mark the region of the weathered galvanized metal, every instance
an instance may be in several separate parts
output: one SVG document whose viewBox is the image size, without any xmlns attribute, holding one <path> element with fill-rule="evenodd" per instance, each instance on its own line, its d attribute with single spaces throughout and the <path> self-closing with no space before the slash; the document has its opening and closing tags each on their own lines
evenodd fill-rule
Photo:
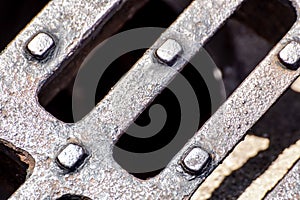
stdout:
<svg viewBox="0 0 300 200">
<path fill-rule="evenodd" d="M 29 153 L 35 160 L 33 173 L 19 189 L 12 195 L 10 199 L 56 199 L 67 194 L 81 195 L 93 199 L 181 199 L 191 196 L 199 185 L 245 135 L 247 130 L 262 116 L 300 74 L 300 70 L 289 70 L 284 65 L 293 65 L 299 61 L 299 48 L 300 36 L 300 23 L 299 18 L 300 0 L 292 0 L 298 15 L 298 20 L 286 36 L 282 39 L 227 100 L 173 159 L 159 175 L 148 180 L 140 180 L 131 175 L 119 166 L 112 157 L 112 148 L 117 139 L 145 108 L 165 87 L 239 6 L 243 0 L 195 0 L 163 34 L 103 100 L 82 120 L 73 124 L 63 123 L 44 110 L 37 101 L 37 93 L 45 81 L 64 67 L 64 63 L 71 59 L 89 38 L 94 36 L 102 27 L 126 1 L 122 0 L 103 0 L 95 1 L 73 0 L 52 0 L 11 43 L 0 55 L 0 138 L 6 140 Z M 88 153 L 77 171 L 68 173 L 57 164 L 57 160 L 67 168 L 73 168 L 77 161 L 65 161 L 62 153 L 69 154 L 60 149 L 74 144 L 76 158 L 81 159 L 84 152 Z M 191 159 L 190 152 L 204 159 L 205 171 L 201 163 L 186 161 Z M 175 46 L 172 57 L 167 55 L 158 47 L 170 46 Z M 87 150 L 75 148 L 75 144 L 83 145 Z M 184 58 L 173 61 L 179 54 Z M 173 64 L 172 69 L 164 63 Z M 156 62 L 157 57 L 164 62 Z M 195 152 L 195 147 L 202 151 Z M 299 183 L 299 176 L 294 176 Z M 194 167 L 190 164 L 195 163 Z"/>
</svg>

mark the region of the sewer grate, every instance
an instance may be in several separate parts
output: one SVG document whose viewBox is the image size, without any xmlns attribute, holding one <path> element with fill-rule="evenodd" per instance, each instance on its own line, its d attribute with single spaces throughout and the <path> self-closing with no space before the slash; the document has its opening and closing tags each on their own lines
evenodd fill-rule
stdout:
<svg viewBox="0 0 300 200">
<path fill-rule="evenodd" d="M 60 121 L 44 109 L 38 102 L 38 95 L 43 85 L 56 77 L 70 79 L 66 74 L 75 72 L 68 67 L 86 46 L 90 48 L 89 42 L 101 35 L 99 41 L 109 37 L 104 29 L 110 23 L 122 23 L 132 15 L 133 10 L 137 10 L 145 1 L 124 1 L 118 0 L 104 1 L 52 0 L 7 47 L 0 56 L 0 138 L 26 151 L 34 158 L 35 164 L 33 172 L 19 189 L 12 195 L 11 199 L 98 199 L 182 199 L 191 196 L 195 190 L 236 145 L 243 139 L 246 133 L 257 121 L 276 101 L 299 75 L 300 70 L 288 70 L 278 56 L 287 44 L 294 44 L 300 41 L 300 24 L 298 20 L 285 35 L 223 104 L 220 108 L 212 108 L 213 115 L 208 120 L 173 158 L 163 171 L 146 180 L 137 179 L 117 164 L 112 155 L 114 146 L 123 133 L 133 122 L 179 73 L 184 67 L 201 49 L 234 11 L 242 4 L 244 0 L 195 0 L 182 12 L 175 22 L 158 37 L 156 41 L 98 104 L 82 119 L 70 124 Z M 57 158 L 61 159 L 61 154 L 67 143 L 81 153 L 77 155 L 81 166 L 75 170 L 68 170 L 69 174 L 57 164 Z M 43 47 L 41 57 L 33 60 L 32 41 L 34 41 L 34 47 Z M 161 51 L 159 47 L 168 47 L 173 45 L 173 56 Z M 293 4 L 299 16 L 300 0 L 294 0 Z M 193 156 L 205 158 L 204 164 L 198 162 Z M 44 39 L 34 40 L 41 34 Z M 119 14 L 127 12 L 126 18 Z M 55 96 L 55 91 L 46 98 Z M 178 5 L 174 6 L 178 12 Z M 113 18 L 117 14 L 120 18 Z"/>
</svg>

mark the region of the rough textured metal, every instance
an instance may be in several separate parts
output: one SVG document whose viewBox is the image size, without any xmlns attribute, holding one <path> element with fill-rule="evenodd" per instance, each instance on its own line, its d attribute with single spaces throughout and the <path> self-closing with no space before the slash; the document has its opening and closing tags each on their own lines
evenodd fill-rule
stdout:
<svg viewBox="0 0 300 200">
<path fill-rule="evenodd" d="M 169 39 L 163 43 L 161 47 L 157 49 L 156 54 L 159 59 L 163 62 L 168 63 L 166 64 L 172 65 L 175 61 L 176 59 L 182 51 L 181 45 L 176 42 L 176 41 L 172 39 Z"/>
<path fill-rule="evenodd" d="M 187 170 L 187 171 L 193 174 L 199 174 L 201 171 L 209 161 L 209 154 L 205 151 L 198 147 L 196 147 L 189 151 L 188 153 L 184 158 L 182 164 L 185 170 L 186 168 Z"/>
<path fill-rule="evenodd" d="M 84 148 L 79 145 L 70 143 L 72 144 L 69 144 L 65 147 L 62 150 L 58 155 L 57 157 L 57 161 L 60 167 L 61 167 L 66 170 L 70 171 L 74 171 L 75 169 L 79 168 L 82 163 L 83 163 L 85 158 L 87 157 L 87 153 L 85 152 Z"/>
<path fill-rule="evenodd" d="M 54 40 L 48 34 L 41 32 L 42 33 L 38 33 L 37 35 L 33 37 L 31 41 L 28 43 L 27 48 L 30 54 L 39 59 L 42 59 L 46 57 L 51 49 L 54 47 Z"/>
<path fill-rule="evenodd" d="M 55 199 L 65 194 L 79 194 L 94 199 L 181 199 L 191 195 L 194 190 L 204 179 L 224 158 L 227 154 L 244 136 L 246 132 L 276 100 L 300 73 L 299 71 L 290 71 L 283 68 L 277 57 L 279 52 L 287 42 L 293 39 L 300 40 L 300 27 L 299 20 L 282 40 L 250 75 L 229 99 L 201 129 L 195 136 L 174 158 L 164 171 L 155 177 L 144 181 L 136 179 L 119 166 L 112 158 L 112 148 L 115 141 L 137 116 L 163 89 L 186 63 L 214 33 L 242 2 L 242 0 L 195 0 L 167 31 L 160 37 L 151 49 L 155 49 L 161 46 L 166 39 L 173 38 L 181 44 L 183 51 L 182 56 L 186 59 L 180 59 L 170 68 L 158 63 L 153 63 L 153 51 L 148 51 L 140 60 L 93 111 L 81 121 L 75 124 L 66 124 L 56 119 L 44 110 L 38 103 L 35 97 L 42 84 L 66 61 L 79 49 L 84 41 L 92 35 L 96 27 L 100 27 L 125 1 L 117 0 L 86 1 L 82 0 L 52 0 L 47 6 L 19 35 L 0 56 L 0 106 L 0 137 L 27 151 L 32 155 L 36 162 L 34 172 L 28 179 L 10 199 Z M 67 142 L 71 138 L 79 139 L 87 148 L 91 155 L 84 167 L 77 173 L 67 175 L 59 173 L 60 169 L 55 163 L 56 155 L 62 144 Z M 58 45 L 47 64 L 26 59 L 23 50 L 28 40 L 34 35 L 45 30 L 55 36 L 58 40 Z M 213 159 L 207 171 L 196 178 L 191 179 L 190 175 L 184 172 L 179 165 L 182 155 L 194 146 L 200 146 L 213 155 Z M 300 0 L 295 0 L 294 5 L 299 15 L 300 5 Z"/>
<path fill-rule="evenodd" d="M 297 41 L 293 41 L 289 43 L 280 51 L 279 56 L 279 57 L 284 64 L 290 69 L 296 70 L 297 69 L 300 67 L 300 43 L 296 42 Z"/>
<path fill-rule="evenodd" d="M 285 177 L 280 182 L 265 198 L 267 200 L 284 200 L 289 199 L 293 200 L 296 199 L 300 199 L 300 194 L 299 189 L 300 191 L 300 161 L 298 161 L 295 165 Z"/>
</svg>

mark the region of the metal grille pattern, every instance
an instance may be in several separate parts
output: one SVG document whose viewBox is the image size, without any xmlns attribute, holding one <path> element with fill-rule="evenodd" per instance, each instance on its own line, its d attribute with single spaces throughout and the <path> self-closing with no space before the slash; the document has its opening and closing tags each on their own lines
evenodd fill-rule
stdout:
<svg viewBox="0 0 300 200">
<path fill-rule="evenodd" d="M 113 145 L 122 133 L 146 107 L 166 86 L 219 28 L 243 1 L 239 0 L 195 0 L 157 40 L 153 45 L 103 100 L 82 120 L 73 124 L 66 124 L 53 117 L 40 106 L 37 100 L 37 93 L 44 82 L 61 68 L 63 64 L 71 60 L 87 41 L 100 31 L 104 24 L 127 2 L 122 0 L 100 1 L 56 0 L 50 2 L 10 44 L 2 53 L 0 59 L 0 128 L 0 137 L 29 153 L 35 159 L 34 168 L 31 175 L 19 189 L 12 195 L 10 199 L 56 199 L 66 194 L 78 194 L 94 199 L 182 199 L 190 195 L 243 137 L 248 129 L 261 117 L 299 75 L 299 56 L 300 29 L 299 18 L 289 32 L 274 48 L 218 110 L 173 159 L 165 169 L 157 176 L 148 180 L 139 180 L 128 173 L 115 162 L 112 156 Z M 159 49 L 167 41 L 177 48 L 172 58 L 164 55 L 162 51 L 158 55 L 163 62 L 158 62 L 154 59 L 155 49 Z M 277 194 L 269 194 L 268 198 L 275 198 L 282 185 L 290 183 L 284 181 L 273 191 Z M 166 66 L 173 61 L 179 52 L 186 60 L 179 58 L 171 68 Z M 299 16 L 300 0 L 294 0 L 293 3 Z M 299 173 L 299 162 L 290 173 Z M 80 164 L 85 163 L 74 173 L 75 166 Z M 65 157 L 72 158 L 64 162 Z M 300 176 L 293 176 L 299 181 Z"/>
</svg>

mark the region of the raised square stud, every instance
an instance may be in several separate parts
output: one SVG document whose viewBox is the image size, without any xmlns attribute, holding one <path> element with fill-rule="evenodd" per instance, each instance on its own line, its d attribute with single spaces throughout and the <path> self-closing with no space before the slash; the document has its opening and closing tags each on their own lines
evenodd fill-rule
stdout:
<svg viewBox="0 0 300 200">
<path fill-rule="evenodd" d="M 55 45 L 54 41 L 51 36 L 43 32 L 41 32 L 34 36 L 28 44 L 27 47 L 28 50 L 31 55 L 38 59 L 42 59 L 46 58 L 49 53 L 51 49 L 53 49 Z"/>
<path fill-rule="evenodd" d="M 57 162 L 60 168 L 61 167 L 63 169 L 68 171 L 69 172 L 75 171 L 77 169 L 81 166 L 88 154 L 87 153 L 83 147 L 79 145 L 70 143 L 72 144 L 69 144 L 61 150 L 61 151 L 57 157 Z"/>
<path fill-rule="evenodd" d="M 182 48 L 180 44 L 178 42 L 173 39 L 169 39 L 163 43 L 161 47 L 157 49 L 156 54 L 156 55 L 159 59 L 160 60 L 165 63 L 169 65 L 170 66 L 174 64 L 177 58 L 180 54 L 182 52 Z"/>
<path fill-rule="evenodd" d="M 279 58 L 284 65 L 289 69 L 293 70 L 297 70 L 300 66 L 300 43 L 296 42 L 297 41 L 293 41 L 288 44 L 281 50 L 279 54 Z"/>
<path fill-rule="evenodd" d="M 208 153 L 199 147 L 195 147 L 191 150 L 190 150 L 182 161 L 182 166 L 185 170 L 186 171 L 191 174 L 197 174 L 201 173 L 203 168 L 206 166 L 210 159 L 210 157 Z"/>
</svg>

